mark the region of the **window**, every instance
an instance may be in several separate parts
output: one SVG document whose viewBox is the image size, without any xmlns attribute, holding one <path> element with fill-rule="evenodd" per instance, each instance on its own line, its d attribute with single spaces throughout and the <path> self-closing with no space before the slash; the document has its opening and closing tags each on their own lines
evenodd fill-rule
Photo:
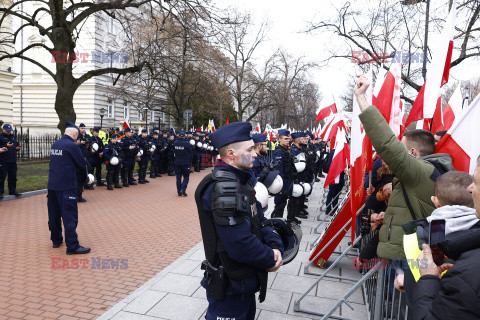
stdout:
<svg viewBox="0 0 480 320">
<path fill-rule="evenodd" d="M 107 99 L 107 118 L 113 118 L 114 110 L 114 104 L 112 99 Z"/>
<path fill-rule="evenodd" d="M 108 25 L 108 31 L 109 33 L 113 33 L 114 31 L 114 18 L 112 16 L 108 15 L 108 23 L 107 21 Z"/>
<path fill-rule="evenodd" d="M 144 120 L 143 117 L 143 111 L 140 109 L 138 109 L 138 119 L 142 121 Z"/>
<path fill-rule="evenodd" d="M 125 119 L 129 118 L 129 109 L 128 102 L 124 102 L 123 110 L 123 114 L 124 118 Z"/>
<path fill-rule="evenodd" d="M 150 122 L 155 122 L 155 111 L 153 110 L 150 111 L 150 116 L 149 118 Z"/>
</svg>

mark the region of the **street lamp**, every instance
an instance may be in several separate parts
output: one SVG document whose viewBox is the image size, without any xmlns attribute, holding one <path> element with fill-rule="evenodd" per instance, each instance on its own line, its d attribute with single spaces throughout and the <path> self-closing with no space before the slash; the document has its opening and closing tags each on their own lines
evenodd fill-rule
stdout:
<svg viewBox="0 0 480 320">
<path fill-rule="evenodd" d="M 99 111 L 101 120 L 100 127 L 101 129 L 103 126 L 103 120 L 106 110 L 106 109 L 102 107 Z"/>
<path fill-rule="evenodd" d="M 426 76 L 427 70 L 426 66 L 427 58 L 427 50 L 428 36 L 429 16 L 430 0 L 404 0 L 400 3 L 403 5 L 412 5 L 417 4 L 421 2 L 426 2 L 426 14 L 425 27 L 424 46 L 423 65 L 422 69 L 422 73 L 424 80 L 426 80 Z"/>
</svg>

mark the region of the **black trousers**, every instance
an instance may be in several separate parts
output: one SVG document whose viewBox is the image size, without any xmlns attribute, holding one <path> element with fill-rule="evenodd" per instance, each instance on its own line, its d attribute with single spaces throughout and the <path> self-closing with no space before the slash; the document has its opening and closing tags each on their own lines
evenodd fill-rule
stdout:
<svg viewBox="0 0 480 320">
<path fill-rule="evenodd" d="M 139 177 L 139 181 L 142 181 L 146 179 L 148 163 L 148 158 L 147 160 L 143 160 L 139 162 L 139 168 L 138 173 Z"/>
<path fill-rule="evenodd" d="M 16 162 L 2 162 L 4 163 L 0 163 L 0 195 L 3 195 L 4 191 L 5 179 L 6 181 L 7 175 L 8 177 L 8 185 L 9 195 L 13 195 L 16 190 L 17 174 L 17 166 Z"/>
<path fill-rule="evenodd" d="M 175 172 L 174 157 L 169 157 L 168 160 L 168 166 L 167 168 L 168 174 L 174 174 Z"/>
<path fill-rule="evenodd" d="M 158 176 L 156 175 L 160 175 L 159 168 L 160 161 L 158 160 L 153 161 L 152 159 L 150 166 L 150 177 L 152 178 Z"/>
<path fill-rule="evenodd" d="M 166 157 L 162 157 L 160 158 L 159 167 L 159 172 L 160 174 L 164 174 L 167 173 L 167 159 Z"/>
<path fill-rule="evenodd" d="M 102 178 L 101 174 L 102 166 L 102 162 L 99 162 L 94 165 L 92 164 L 89 169 L 89 173 L 92 174 L 96 175 L 95 176 L 97 185 L 100 184 L 101 184 Z M 95 171 L 95 174 L 94 173 Z"/>
<path fill-rule="evenodd" d="M 122 168 L 122 181 L 124 185 L 130 183 L 134 182 L 133 175 L 133 173 L 135 165 L 135 158 L 125 158 L 125 161 Z"/>
<path fill-rule="evenodd" d="M 86 184 L 86 180 L 87 173 L 85 169 L 82 169 L 77 171 L 77 194 L 79 199 L 83 198 L 82 197 L 83 191 Z"/>
<path fill-rule="evenodd" d="M 119 165 L 107 165 L 107 173 L 106 178 L 107 182 L 107 186 L 118 185 L 119 185 L 119 181 L 120 167 Z"/>
</svg>

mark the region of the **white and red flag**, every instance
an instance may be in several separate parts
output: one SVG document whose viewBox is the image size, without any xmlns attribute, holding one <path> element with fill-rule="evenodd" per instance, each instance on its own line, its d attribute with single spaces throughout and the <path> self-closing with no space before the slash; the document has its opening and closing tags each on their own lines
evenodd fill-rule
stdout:
<svg viewBox="0 0 480 320">
<path fill-rule="evenodd" d="M 123 127 L 124 129 L 129 128 L 130 128 L 129 121 L 129 119 L 128 114 L 124 119 Z"/>
<path fill-rule="evenodd" d="M 448 82 L 452 55 L 454 34 L 455 30 L 456 10 L 456 0 L 453 0 L 453 4 L 449 13 L 444 27 L 441 33 L 436 47 L 433 51 L 433 58 L 428 70 L 425 82 L 420 91 L 413 105 L 406 122 L 407 127 L 412 122 L 424 119 L 432 119 L 434 115 L 438 100 L 441 94 L 440 88 Z"/>
<path fill-rule="evenodd" d="M 458 122 L 456 119 L 454 124 L 447 133 L 437 145 L 436 148 L 436 153 L 447 153 L 451 155 L 453 159 L 453 165 L 456 170 L 462 171 L 473 174 L 476 167 L 477 159 L 480 154 L 480 143 L 478 143 L 478 137 L 480 137 L 480 127 L 477 120 L 480 119 L 480 93 L 468 108 L 458 120 Z"/>
<path fill-rule="evenodd" d="M 318 112 L 315 122 L 318 122 L 328 117 L 332 114 L 334 114 L 338 113 L 338 111 L 335 103 L 323 108 Z"/>
<path fill-rule="evenodd" d="M 350 152 L 348 144 L 346 138 L 344 128 L 339 128 L 336 135 L 335 148 L 334 146 L 335 152 L 325 181 L 324 188 L 332 184 L 338 183 L 340 175 L 347 167 L 350 156 Z"/>
</svg>

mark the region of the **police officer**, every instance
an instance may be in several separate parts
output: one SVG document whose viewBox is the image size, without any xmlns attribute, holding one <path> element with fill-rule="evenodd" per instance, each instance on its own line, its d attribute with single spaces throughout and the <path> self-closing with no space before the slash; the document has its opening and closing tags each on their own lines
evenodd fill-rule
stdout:
<svg viewBox="0 0 480 320">
<path fill-rule="evenodd" d="M 66 254 L 82 254 L 89 253 L 91 249 L 80 246 L 76 230 L 78 222 L 77 189 L 77 170 L 86 168 L 86 163 L 79 145 L 75 142 L 78 136 L 79 130 L 73 123 L 66 121 L 65 135 L 60 139 L 52 144 L 50 155 L 49 176 L 47 187 L 48 191 L 47 199 L 48 213 L 49 221 L 48 222 L 54 249 L 60 247 L 63 241 L 61 224 L 63 219 L 65 232 Z"/>
<path fill-rule="evenodd" d="M 298 197 L 293 197 L 291 194 L 288 204 L 288 212 L 292 212 L 296 215 L 294 216 L 304 219 L 308 217 L 308 214 L 305 210 L 304 206 L 305 198 L 305 194 Z M 291 154 L 293 158 L 297 157 L 302 152 L 305 156 L 306 146 L 305 142 L 306 132 L 296 132 L 291 134 L 293 141 L 291 148 Z M 305 170 L 301 172 L 296 172 L 294 183 L 307 182 L 308 178 L 307 176 L 306 167 Z"/>
<path fill-rule="evenodd" d="M 176 178 L 177 192 L 178 196 L 182 196 L 187 197 L 186 190 L 188 185 L 190 172 L 191 163 L 193 155 L 193 151 L 191 146 L 185 138 L 186 136 L 184 132 L 179 132 L 178 139 L 174 142 L 175 172 Z"/>
<path fill-rule="evenodd" d="M 253 160 L 256 156 L 251 135 L 252 125 L 247 122 L 238 122 L 221 127 L 211 135 L 213 145 L 218 148 L 221 158 L 217 163 L 213 172 L 205 177 L 196 189 L 195 198 L 198 207 L 206 260 L 201 264 L 206 273 L 200 284 L 205 288 L 209 304 L 206 315 L 206 320 L 228 319 L 239 319 L 254 320 L 256 311 L 255 292 L 260 291 L 259 301 L 263 302 L 266 295 L 268 276 L 267 272 L 275 272 L 282 264 L 283 245 L 280 238 L 270 226 L 261 227 L 265 220 L 260 203 L 256 201 L 254 188 L 255 178 L 251 169 Z"/>
<path fill-rule="evenodd" d="M 109 190 L 113 190 L 113 188 L 123 188 L 119 182 L 119 177 L 122 159 L 122 148 L 117 140 L 119 136 L 117 134 L 113 134 L 110 138 L 110 142 L 105 146 L 104 151 L 104 157 L 106 161 L 107 176 L 106 174 L 107 188 Z"/>
<path fill-rule="evenodd" d="M 161 174 L 166 174 L 167 172 L 167 156 L 168 138 L 168 134 L 165 130 L 163 131 L 162 132 L 162 136 L 159 140 L 160 155 L 159 172 Z"/>
<path fill-rule="evenodd" d="M 124 130 L 125 134 L 121 141 L 122 150 L 124 155 L 124 160 L 122 168 L 122 182 L 124 187 L 129 187 L 129 185 L 137 185 L 133 178 L 133 173 L 135 165 L 135 160 L 139 149 L 137 145 L 137 141 L 133 138 L 133 134 L 131 128 L 127 128 Z"/>
<path fill-rule="evenodd" d="M 200 151 L 201 147 L 199 147 L 199 143 L 200 143 L 198 134 L 196 132 L 193 134 L 194 146 L 192 147 L 193 149 L 193 163 L 194 171 L 196 172 L 200 172 L 200 161 L 201 163 Z"/>
<path fill-rule="evenodd" d="M 89 173 L 93 175 L 95 170 L 96 184 L 98 186 L 106 186 L 102 181 L 102 177 L 101 173 L 103 161 L 103 151 L 104 145 L 102 139 L 99 138 L 99 134 L 100 128 L 98 127 L 94 127 L 92 137 L 90 137 L 89 145 L 90 149 L 89 161 L 90 163 Z"/>
<path fill-rule="evenodd" d="M 17 176 L 17 153 L 21 148 L 14 135 L 13 134 L 13 127 L 9 124 L 5 124 L 3 127 L 3 132 L 0 136 L 0 199 L 3 198 L 5 180 L 8 175 L 8 184 L 9 194 L 18 197 L 22 196 L 17 192 L 16 188 Z"/>
<path fill-rule="evenodd" d="M 283 180 L 283 187 L 281 192 L 276 195 L 274 199 L 275 207 L 271 216 L 282 218 L 284 214 L 284 210 L 290 197 L 292 191 L 293 181 L 295 173 L 293 158 L 289 149 L 291 140 L 290 135 L 290 131 L 283 129 L 278 130 L 279 137 L 278 141 L 279 143 L 272 155 L 273 161 L 275 165 L 275 169 L 279 171 L 279 173 Z M 287 222 L 290 222 L 301 223 L 295 216 L 295 212 L 293 211 L 291 206 L 289 206 L 287 214 Z"/>
<path fill-rule="evenodd" d="M 86 202 L 86 200 L 83 196 L 83 192 L 84 188 L 88 186 L 87 181 L 87 176 L 89 165 L 88 161 L 89 155 L 89 138 L 86 133 L 86 126 L 82 123 L 80 123 L 79 128 L 79 133 L 77 138 L 77 142 L 79 145 L 83 155 L 87 163 L 86 170 L 84 168 L 77 170 L 78 188 L 78 202 Z"/>
<path fill-rule="evenodd" d="M 160 173 L 159 174 L 160 156 L 160 150 L 161 146 L 159 138 L 159 133 L 158 131 L 154 129 L 154 131 L 150 140 L 151 146 L 153 148 L 154 148 L 151 158 L 150 173 L 150 178 L 154 179 L 158 177 L 162 177 Z"/>
<path fill-rule="evenodd" d="M 175 137 L 174 133 L 169 133 L 169 136 L 166 144 L 167 164 L 167 168 L 168 176 L 174 176 L 175 174 L 175 168 L 174 147 Z"/>
<path fill-rule="evenodd" d="M 142 129 L 142 131 L 141 135 L 138 140 L 139 140 L 139 147 L 142 153 L 140 157 L 138 174 L 139 180 L 138 178 L 138 183 L 141 184 L 149 183 L 150 181 L 146 179 L 148 164 L 150 160 L 151 152 L 150 153 L 151 147 L 151 142 L 148 136 L 148 133 L 146 129 Z"/>
<path fill-rule="evenodd" d="M 264 167 L 268 165 L 266 145 L 266 134 L 253 134 L 252 137 L 253 140 L 255 145 L 255 149 L 254 149 L 257 156 L 254 161 L 253 164 L 253 170 L 257 180 L 260 176 Z"/>
</svg>

